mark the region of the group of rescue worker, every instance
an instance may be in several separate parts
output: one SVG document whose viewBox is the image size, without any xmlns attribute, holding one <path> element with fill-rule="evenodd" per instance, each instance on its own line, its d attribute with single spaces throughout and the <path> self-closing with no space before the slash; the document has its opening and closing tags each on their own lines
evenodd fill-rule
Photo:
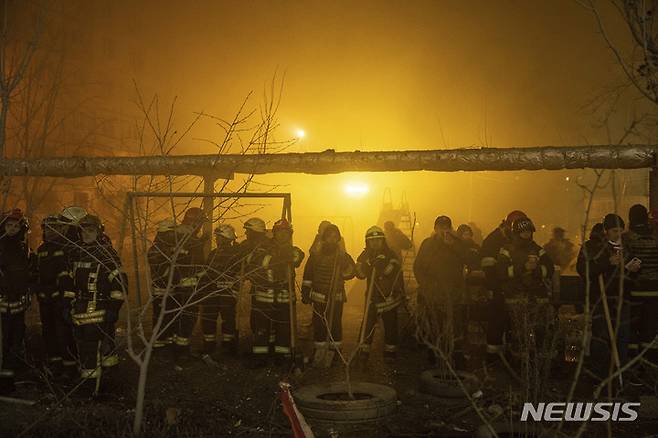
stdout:
<svg viewBox="0 0 658 438">
<path fill-rule="evenodd" d="M 278 219 L 269 231 L 261 218 L 251 218 L 244 222 L 245 240 L 238 243 L 235 229 L 230 224 L 219 224 L 213 232 L 216 246 L 204 260 L 202 226 L 208 219 L 199 208 L 189 208 L 180 224 L 171 219 L 160 221 L 154 242 L 148 251 L 152 285 L 153 311 L 153 329 L 157 336 L 155 347 L 162 358 L 172 357 L 178 366 L 183 366 L 190 357 L 191 336 L 196 320 L 200 317 L 204 343 L 201 357 L 207 364 L 217 364 L 217 323 L 221 315 L 221 352 L 236 356 L 239 350 L 236 312 L 240 294 L 247 283 L 251 300 L 250 323 L 252 333 L 251 364 L 254 368 L 263 367 L 272 359 L 273 363 L 288 364 L 294 357 L 292 342 L 295 336 L 296 271 L 306 257 L 305 252 L 292 244 L 293 226 L 285 219 Z M 389 358 L 395 355 L 397 347 L 397 307 L 403 302 L 404 288 L 400 257 L 387 246 L 384 230 L 375 226 L 368 229 L 365 238 L 365 248 L 356 261 L 347 253 L 339 228 L 324 220 L 310 249 L 301 284 L 301 303 L 311 305 L 314 344 L 316 351 L 337 350 L 341 347 L 343 305 L 346 297 L 345 282 L 355 277 L 367 280 L 367 287 L 371 294 L 369 315 L 364 328 L 363 354 L 367 354 L 378 315 L 382 317 L 386 335 L 385 353 Z"/>
<path fill-rule="evenodd" d="M 202 358 L 209 363 L 215 363 L 217 323 L 221 314 L 221 345 L 224 352 L 234 355 L 238 353 L 239 334 L 237 328 L 236 310 L 239 293 L 246 279 L 251 283 L 251 325 L 253 333 L 252 352 L 259 362 L 271 352 L 280 357 L 290 355 L 290 305 L 295 296 L 294 289 L 295 268 L 299 267 L 305 254 L 292 244 L 292 228 L 286 219 L 279 219 L 272 227 L 272 238 L 268 237 L 265 221 L 253 217 L 244 223 L 246 239 L 238 244 L 235 229 L 230 224 L 221 224 L 214 229 L 216 246 L 205 258 L 204 253 L 204 239 L 201 234 L 203 223 L 208 220 L 200 208 L 189 208 L 180 224 L 171 219 L 160 221 L 153 245 L 147 250 L 151 274 L 153 305 L 153 328 L 158 336 L 154 346 L 157 354 L 171 351 L 178 366 L 183 365 L 190 357 L 191 335 L 199 315 L 204 339 Z"/>
<path fill-rule="evenodd" d="M 185 367 L 191 356 L 192 334 L 198 320 L 203 334 L 201 357 L 208 365 L 218 365 L 218 342 L 224 355 L 239 354 L 238 304 L 243 292 L 250 296 L 251 366 L 258 369 L 271 363 L 288 365 L 295 360 L 297 271 L 307 255 L 292 243 L 293 229 L 287 219 L 278 219 L 268 231 L 265 220 L 255 217 L 244 221 L 245 239 L 239 243 L 233 225 L 219 222 L 213 231 L 216 247 L 207 254 L 209 236 L 202 234 L 209 220 L 200 208 L 190 207 L 178 223 L 175 218 L 161 220 L 147 254 L 152 307 L 153 350 L 157 358 L 174 361 L 176 367 Z M 48 371 L 54 377 L 77 382 L 97 394 L 104 376 L 119 362 L 115 334 L 119 313 L 128 289 L 127 277 L 99 218 L 76 206 L 42 219 L 43 242 L 33 254 L 27 246 L 28 222 L 17 208 L 0 216 L 0 314 L 2 318 L 2 351 L 0 375 L 0 394 L 13 391 L 15 373 L 25 364 L 25 316 L 33 295 L 37 295 Z M 486 299 L 486 350 L 489 363 L 498 360 L 519 331 L 510 315 L 522 308 L 531 325 L 522 328 L 540 339 L 555 320 L 555 270 L 570 263 L 568 255 L 549 256 L 559 248 L 573 249 L 558 236 L 545 249 L 534 241 L 535 225 L 522 211 L 513 211 L 478 245 L 468 224 L 454 228 L 449 216 L 437 216 L 432 235 L 421 243 L 412 268 L 417 284 L 417 309 L 440 309 L 431 314 L 443 320 L 447 302 L 451 305 L 454 367 L 466 367 L 467 356 L 464 339 L 467 329 L 468 290 L 481 290 Z M 588 241 L 581 247 L 576 266 L 591 295 L 594 340 L 603 347 L 592 349 L 593 366 L 608 364 L 613 349 L 617 366 L 621 366 L 635 349 L 649 349 L 648 359 L 657 350 L 654 339 L 658 330 L 658 232 L 651 223 L 646 208 L 638 204 L 630 209 L 628 231 L 621 217 L 611 213 L 593 227 Z M 364 249 L 355 260 L 347 252 L 339 227 L 325 220 L 320 225 L 304 266 L 301 284 L 301 301 L 312 308 L 312 329 L 315 352 L 339 351 L 343 336 L 342 323 L 347 281 L 354 278 L 366 280 L 366 303 L 359 339 L 360 358 L 368 359 L 376 323 L 382 321 L 385 359 L 395 358 L 399 342 L 398 313 L 406 301 L 403 252 L 414 244 L 391 222 L 366 230 Z M 620 326 L 614 327 L 615 345 L 610 344 L 609 315 L 621 314 Z M 436 362 L 435 350 L 430 350 L 429 361 Z"/>
<path fill-rule="evenodd" d="M 0 216 L 0 313 L 2 324 L 2 358 L 0 370 L 0 394 L 10 393 L 14 390 L 16 373 L 27 368 L 28 363 L 25 351 L 26 315 L 34 294 L 38 301 L 48 373 L 52 378 L 78 382 L 82 392 L 98 393 L 102 375 L 119 363 L 115 338 L 116 323 L 128 288 L 127 279 L 121 268 L 119 258 L 104 230 L 101 220 L 79 207 L 68 207 L 58 214 L 49 215 L 42 220 L 42 243 L 34 253 L 29 249 L 28 240 L 29 224 L 21 209 L 15 209 Z"/>
<path fill-rule="evenodd" d="M 422 242 L 414 264 L 414 271 L 418 284 L 418 305 L 419 309 L 450 297 L 453 304 L 455 346 L 452 359 L 458 369 L 466 363 L 462 346 L 466 302 L 474 302 L 474 296 L 466 297 L 465 293 L 476 291 L 485 292 L 487 364 L 495 364 L 508 355 L 516 339 L 523 337 L 538 345 L 549 331 L 558 331 L 556 311 L 561 299 L 553 294 L 560 289 L 560 270 L 566 270 L 575 256 L 572 243 L 564 238 L 564 230 L 558 227 L 554 231 L 552 240 L 542 247 L 534 241 L 535 226 L 523 211 L 512 211 L 483 241 L 481 247 L 473 242 L 472 231 L 468 225 L 462 225 L 454 232 L 450 218 L 441 215 L 436 219 L 433 235 Z M 645 359 L 655 363 L 658 358 L 658 320 L 655 316 L 658 311 L 658 229 L 644 206 L 638 204 L 630 208 L 628 230 L 623 219 L 616 214 L 607 214 L 601 223 L 593 225 L 589 239 L 582 246 L 576 259 L 576 271 L 580 277 L 578 307 L 581 313 L 588 302 L 592 317 L 591 340 L 588 344 L 586 364 L 595 376 L 606 377 L 610 370 L 620 369 L 633 355 L 641 351 Z M 519 310 L 523 313 L 525 324 L 521 327 L 514 317 L 519 315 Z M 643 367 L 632 368 L 631 375 L 642 374 Z M 554 357 L 542 358 L 550 362 Z"/>
</svg>

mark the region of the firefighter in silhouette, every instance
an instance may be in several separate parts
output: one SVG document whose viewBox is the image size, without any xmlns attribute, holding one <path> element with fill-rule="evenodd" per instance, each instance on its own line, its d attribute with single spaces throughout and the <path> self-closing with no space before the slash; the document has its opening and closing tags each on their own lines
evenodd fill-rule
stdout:
<svg viewBox="0 0 658 438">
<path fill-rule="evenodd" d="M 499 226 L 484 239 L 480 253 L 481 267 L 485 275 L 485 284 L 491 295 L 488 308 L 487 339 L 487 361 L 491 363 L 495 362 L 499 354 L 503 352 L 503 336 L 508 322 L 506 316 L 504 296 L 502 291 L 496 266 L 500 249 L 511 240 L 511 227 L 513 222 L 518 219 L 527 218 L 526 214 L 521 211 L 516 210 L 509 213 Z"/>
<path fill-rule="evenodd" d="M 631 207 L 629 211 L 629 231 L 622 236 L 625 244 L 629 250 L 640 262 L 640 267 L 630 292 L 633 330 L 634 339 L 629 346 L 632 354 L 647 348 L 649 348 L 644 358 L 654 362 L 658 361 L 658 345 L 652 341 L 658 334 L 658 273 L 658 235 L 650 222 L 647 209 L 639 203 Z"/>
<path fill-rule="evenodd" d="M 166 219 L 159 222 L 153 244 L 148 250 L 147 255 L 151 275 L 152 319 L 153 330 L 158 330 L 159 334 L 153 345 L 155 354 L 159 354 L 167 350 L 173 345 L 174 335 L 174 327 L 172 323 L 174 316 L 173 312 L 175 308 L 174 293 L 174 287 L 179 281 L 177 269 L 173 269 L 175 263 L 176 251 L 178 242 L 176 231 L 176 222 L 172 219 Z M 157 325 L 160 319 L 159 328 Z"/>
<path fill-rule="evenodd" d="M 30 305 L 30 253 L 27 244 L 27 235 L 29 228 L 26 218 L 20 209 L 15 209 L 2 215 L 0 219 L 0 315 L 2 327 L 2 361 L 0 368 L 0 393 L 6 394 L 13 391 L 15 374 L 24 362 L 25 313 Z"/>
<path fill-rule="evenodd" d="M 376 323 L 380 317 L 384 327 L 384 358 L 395 358 L 398 344 L 398 321 L 397 314 L 398 306 L 404 302 L 404 283 L 400 259 L 394 251 L 388 247 L 385 231 L 376 226 L 368 228 L 365 237 L 365 248 L 357 259 L 356 270 L 358 279 L 367 279 L 367 293 L 369 297 L 367 315 L 363 336 L 364 343 L 360 348 L 366 358 L 369 354 Z"/>
<path fill-rule="evenodd" d="M 290 305 L 296 299 L 295 292 L 295 269 L 300 266 L 305 256 L 304 252 L 292 244 L 293 227 L 286 219 L 280 219 L 274 223 L 272 228 L 273 238 L 269 253 L 270 259 L 267 267 L 268 277 L 272 280 L 270 288 L 273 294 L 273 300 L 269 311 L 270 333 L 273 337 L 274 343 L 272 350 L 276 362 L 285 363 L 291 358 L 291 318 Z"/>
<path fill-rule="evenodd" d="M 355 278 L 356 268 L 354 261 L 350 255 L 342 249 L 340 232 L 337 226 L 333 224 L 328 224 L 323 231 L 317 251 L 312 252 L 305 266 L 302 285 L 302 303 L 313 305 L 313 316 L 312 320 L 316 350 L 329 348 L 339 350 L 342 344 L 342 319 L 343 305 L 346 299 L 345 288 L 345 281 Z M 327 303 L 333 303 L 330 308 Z"/>
<path fill-rule="evenodd" d="M 533 240 L 534 225 L 529 218 L 521 218 L 514 221 L 511 227 L 511 241 L 505 244 L 499 251 L 496 267 L 507 310 L 507 327 L 511 328 L 512 346 L 519 353 L 547 355 L 540 360 L 550 362 L 550 349 L 543 343 L 546 335 L 552 326 L 553 315 L 551 301 L 551 288 L 549 284 L 554 270 L 553 262 L 545 250 Z"/>
<path fill-rule="evenodd" d="M 199 281 L 204 272 L 205 259 L 204 254 L 204 239 L 201 235 L 202 225 L 208 220 L 202 210 L 196 206 L 187 209 L 180 225 L 176 227 L 176 245 L 181 247 L 176 249 L 178 254 L 174 261 L 175 275 L 177 279 L 174 289 L 174 359 L 178 368 L 183 367 L 190 358 L 191 337 L 198 315 L 198 307 L 197 303 L 201 298 L 199 286 Z"/>
<path fill-rule="evenodd" d="M 447 342 L 446 346 L 454 348 L 451 358 L 457 368 L 465 368 L 465 358 L 463 350 L 466 320 L 464 293 L 465 289 L 464 269 L 472 260 L 473 254 L 453 230 L 451 218 L 443 215 L 437 217 L 434 224 L 434 233 L 423 241 L 419 249 L 414 265 L 414 273 L 419 285 L 417 298 L 419 315 L 425 331 L 425 340 L 434 345 Z M 437 358 L 434 349 L 428 351 L 429 364 L 436 364 Z M 438 328 L 432 329 L 434 323 L 440 324 Z M 436 330 L 440 331 L 438 338 Z"/>
<path fill-rule="evenodd" d="M 205 274 L 202 278 L 200 288 L 204 296 L 201 313 L 204 344 L 202 359 L 208 364 L 215 366 L 217 365 L 214 355 L 216 350 L 218 317 L 221 313 L 221 343 L 223 352 L 236 356 L 238 352 L 238 335 L 236 319 L 236 313 L 237 299 L 240 286 L 240 274 L 241 262 L 235 242 L 237 238 L 234 228 L 228 224 L 220 224 L 214 232 L 217 247 L 210 252 L 206 263 Z"/>
<path fill-rule="evenodd" d="M 80 376 L 83 380 L 84 391 L 93 394 L 98 394 L 103 376 L 120 362 L 115 341 L 115 326 L 119 318 L 119 313 L 128 289 L 127 276 L 123 273 L 118 255 L 107 239 L 103 238 L 104 227 L 97 216 L 89 214 L 79 221 L 81 241 L 71 252 L 71 274 L 76 295 L 71 304 L 71 314 L 78 346 L 80 365 Z"/>
<path fill-rule="evenodd" d="M 585 283 L 589 282 L 590 295 L 593 303 L 592 318 L 591 368 L 595 374 L 601 377 L 607 376 L 611 349 L 611 339 L 608 331 L 600 286 L 603 284 L 607 304 L 612 320 L 616 322 L 617 309 L 620 305 L 619 313 L 621 317 L 619 326 L 615 329 L 617 350 L 621 366 L 628 360 L 628 349 L 631 337 L 630 316 L 631 304 L 629 300 L 634 280 L 643 265 L 630 250 L 627 240 L 621 237 L 626 224 L 617 214 L 607 214 L 603 221 L 603 238 L 596 236 L 587 241 L 580 251 L 577 262 L 577 271 Z M 622 303 L 619 302 L 620 284 L 622 288 Z"/>
<path fill-rule="evenodd" d="M 313 243 L 309 249 L 309 254 L 319 252 L 322 246 L 322 236 L 325 229 L 332 223 L 327 220 L 322 220 L 318 226 L 317 234 L 314 238 Z M 342 251 L 345 251 L 345 245 L 344 238 L 341 237 L 340 242 L 339 240 L 339 245 Z"/>
<path fill-rule="evenodd" d="M 271 274 L 269 264 L 271 259 L 270 250 L 272 243 L 266 234 L 266 224 L 261 218 L 250 218 L 244 224 L 247 239 L 239 245 L 240 254 L 243 259 L 243 265 L 242 269 L 244 277 L 251 283 L 251 311 L 250 320 L 253 337 L 252 350 L 252 361 L 250 365 L 254 368 L 259 368 L 266 365 L 269 352 L 271 320 L 271 311 L 274 300 L 274 293 L 272 289 L 272 280 L 269 274 Z"/>
<path fill-rule="evenodd" d="M 43 242 L 37 249 L 33 275 L 35 283 L 34 288 L 39 304 L 40 317 L 42 325 L 42 333 L 49 369 L 57 377 L 61 375 L 67 380 L 74 377 L 77 366 L 77 351 L 70 318 L 70 309 L 64 305 L 75 295 L 72 279 L 69 274 L 69 254 L 73 243 L 80 243 L 77 237 L 70 240 L 71 235 L 69 231 L 71 220 L 61 215 L 50 215 L 42 220 Z"/>
</svg>

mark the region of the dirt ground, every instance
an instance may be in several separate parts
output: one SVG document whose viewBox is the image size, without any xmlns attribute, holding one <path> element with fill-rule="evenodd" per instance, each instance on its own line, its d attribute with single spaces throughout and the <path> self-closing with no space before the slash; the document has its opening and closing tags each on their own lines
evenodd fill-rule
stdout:
<svg viewBox="0 0 658 438">
<path fill-rule="evenodd" d="M 145 433 L 145 437 L 265 437 L 290 436 L 290 428 L 278 398 L 278 383 L 286 379 L 294 388 L 311 383 L 338 381 L 344 380 L 344 367 L 337 365 L 330 369 L 307 368 L 300 374 L 291 374 L 283 366 L 253 370 L 246 367 L 246 359 L 225 357 L 221 360 L 222 369 L 211 368 L 200 360 L 194 360 L 182 371 L 175 371 L 172 361 L 156 359 L 152 365 L 148 382 Z M 16 397 L 38 401 L 34 406 L 0 402 L 0 437 L 109 437 L 129 435 L 134 406 L 137 368 L 125 355 L 111 379 L 107 393 L 95 401 L 64 397 L 61 389 L 47 384 L 33 371 L 26 374 L 20 384 Z M 473 436 L 473 432 L 481 423 L 465 399 L 445 400 L 419 392 L 418 377 L 428 366 L 425 352 L 407 340 L 393 363 L 382 360 L 381 330 L 375 336 L 374 348 L 367 366 L 352 368 L 352 380 L 386 384 L 396 389 L 399 399 L 397 412 L 385 422 L 349 429 L 312 425 L 317 437 L 374 437 Z M 501 406 L 507 406 L 511 381 L 504 372 L 485 375 L 481 370 L 473 369 L 485 381 L 481 404 L 492 412 Z M 344 315 L 344 351 L 350 351 L 356 345 L 363 304 L 363 291 L 360 285 L 350 292 Z M 658 436 L 658 423 L 648 417 L 658 417 L 658 411 L 648 416 L 640 414 L 640 420 L 629 426 L 615 426 L 613 436 Z M 299 315 L 302 347 L 307 355 L 311 353 L 310 312 L 307 306 L 300 305 Z M 240 325 L 243 356 L 249 348 L 248 315 L 242 315 Z M 30 330 L 29 344 L 36 349 L 41 343 L 37 325 Z M 558 394 L 567 386 L 566 380 L 555 380 L 556 400 L 562 400 Z M 592 386 L 585 379 L 578 391 L 586 397 Z M 605 430 L 593 425 L 584 436 L 598 435 Z"/>
</svg>

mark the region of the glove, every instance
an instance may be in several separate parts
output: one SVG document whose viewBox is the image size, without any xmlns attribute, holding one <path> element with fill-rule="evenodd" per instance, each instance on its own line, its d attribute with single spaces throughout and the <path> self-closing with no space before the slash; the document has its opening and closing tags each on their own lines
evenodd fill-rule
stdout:
<svg viewBox="0 0 658 438">
<path fill-rule="evenodd" d="M 375 269 L 379 273 L 383 272 L 386 267 L 387 263 L 387 259 L 385 255 L 383 254 L 379 254 L 375 259 L 373 264 Z"/>
<path fill-rule="evenodd" d="M 301 291 L 302 303 L 305 304 L 311 304 L 311 300 L 310 295 L 311 292 L 310 288 L 306 287 L 302 287 Z"/>
</svg>

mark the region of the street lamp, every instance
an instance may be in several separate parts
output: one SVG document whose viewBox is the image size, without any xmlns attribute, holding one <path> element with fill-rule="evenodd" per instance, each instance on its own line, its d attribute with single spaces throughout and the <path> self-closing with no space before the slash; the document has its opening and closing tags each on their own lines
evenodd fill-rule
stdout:
<svg viewBox="0 0 658 438">
<path fill-rule="evenodd" d="M 349 182 L 344 187 L 344 192 L 348 197 L 357 198 L 361 198 L 368 194 L 370 189 L 368 185 L 362 182 Z"/>
</svg>

